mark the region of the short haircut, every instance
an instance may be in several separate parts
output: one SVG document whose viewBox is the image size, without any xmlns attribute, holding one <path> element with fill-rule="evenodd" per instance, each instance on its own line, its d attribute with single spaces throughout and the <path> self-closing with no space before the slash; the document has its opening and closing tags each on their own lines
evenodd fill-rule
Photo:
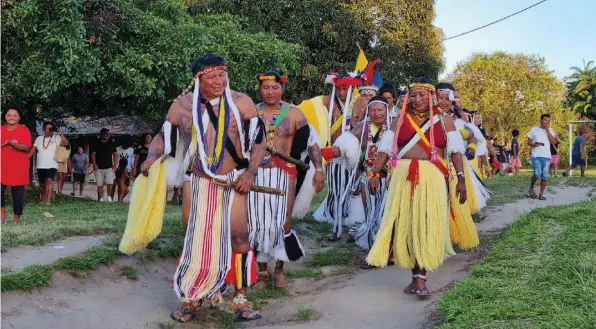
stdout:
<svg viewBox="0 0 596 329">
<path fill-rule="evenodd" d="M 518 129 L 514 129 L 512 132 L 512 136 L 514 137 L 518 137 L 520 133 Z"/>
<path fill-rule="evenodd" d="M 106 128 L 102 128 L 99 133 L 101 135 L 105 133 L 109 133 L 109 129 Z"/>
<path fill-rule="evenodd" d="M 53 128 L 55 128 L 55 126 L 53 122 L 47 121 L 45 122 L 44 122 L 42 127 L 44 131 L 46 127 L 48 125 L 49 125 Z"/>
<path fill-rule="evenodd" d="M 446 90 L 451 90 L 455 92 L 455 88 L 454 87 L 451 83 L 445 82 L 440 82 L 435 86 L 436 90 L 441 90 L 439 89 Z"/>
<path fill-rule="evenodd" d="M 16 104 L 7 104 L 3 106 L 2 111 L 3 112 L 2 117 L 5 121 L 6 119 L 6 114 L 7 114 L 9 110 L 13 110 L 17 112 L 19 116 L 19 118 L 22 118 L 21 111 L 22 109 L 20 105 Z"/>
<path fill-rule="evenodd" d="M 191 67 L 194 75 L 195 74 L 204 69 L 209 67 L 220 66 L 220 65 L 227 66 L 226 61 L 224 57 L 218 54 L 214 53 L 207 53 L 207 54 L 197 57 L 193 62 Z"/>
<path fill-rule="evenodd" d="M 381 95 L 386 92 L 391 94 L 393 98 L 396 98 L 396 93 L 395 89 L 393 85 L 389 83 L 386 83 L 382 85 L 379 90 L 379 95 Z"/>
<path fill-rule="evenodd" d="M 540 119 L 543 120 L 545 118 L 550 118 L 552 117 L 548 114 L 542 114 Z"/>
</svg>

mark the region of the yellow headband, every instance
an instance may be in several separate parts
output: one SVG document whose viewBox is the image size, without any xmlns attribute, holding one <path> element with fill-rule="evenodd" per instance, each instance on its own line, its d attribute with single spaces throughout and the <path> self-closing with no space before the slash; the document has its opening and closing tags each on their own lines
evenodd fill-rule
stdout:
<svg viewBox="0 0 596 329">
<path fill-rule="evenodd" d="M 416 88 L 425 88 L 430 90 L 435 91 L 435 86 L 431 85 L 433 84 L 425 83 L 421 83 L 417 82 L 409 85 L 410 90 L 411 89 Z"/>
</svg>

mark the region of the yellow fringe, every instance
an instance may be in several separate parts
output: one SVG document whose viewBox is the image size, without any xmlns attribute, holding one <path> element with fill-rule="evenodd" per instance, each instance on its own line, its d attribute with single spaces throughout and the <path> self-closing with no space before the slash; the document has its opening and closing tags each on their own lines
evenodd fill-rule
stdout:
<svg viewBox="0 0 596 329">
<path fill-rule="evenodd" d="M 149 171 L 149 176 L 139 175 L 135 181 L 130 200 L 128 217 L 125 230 L 119 248 L 121 252 L 129 255 L 134 253 L 145 247 L 159 235 L 162 229 L 163 219 L 165 211 L 167 187 L 165 165 L 158 159 L 151 167 Z"/>
<path fill-rule="evenodd" d="M 478 202 L 478 198 L 475 187 L 473 181 L 472 176 L 474 173 L 470 171 L 468 164 L 467 165 L 468 160 L 462 157 L 464 160 L 464 167 L 465 179 L 467 192 L 467 202 L 469 206 L 470 210 L 472 214 L 477 212 L 481 210 L 480 206 Z M 475 162 L 475 159 L 471 160 Z"/>
<path fill-rule="evenodd" d="M 413 268 L 416 262 L 424 269 L 433 270 L 441 265 L 446 255 L 453 253 L 449 240 L 447 195 L 445 179 L 441 172 L 429 161 L 419 161 L 419 184 L 416 188 L 413 197 L 411 193 L 411 184 L 407 179 L 408 171 L 411 160 L 403 159 L 398 161 L 398 166 L 393 171 L 383 218 L 374 243 L 367 257 L 367 262 L 372 265 L 380 267 L 386 267 L 389 255 L 391 241 L 393 237 L 393 254 L 396 265 L 405 268 Z"/>
<path fill-rule="evenodd" d="M 472 218 L 468 201 L 464 204 L 460 204 L 456 192 L 457 179 L 453 179 L 450 183 L 450 197 L 451 207 L 456 218 L 450 218 L 450 230 L 451 242 L 458 245 L 462 250 L 468 250 L 479 245 L 479 240 L 477 230 Z M 475 193 L 473 189 L 471 190 L 466 188 L 468 197 Z M 453 175 L 455 178 L 455 169 L 452 168 Z M 451 231 L 454 226 L 455 230 Z"/>
</svg>

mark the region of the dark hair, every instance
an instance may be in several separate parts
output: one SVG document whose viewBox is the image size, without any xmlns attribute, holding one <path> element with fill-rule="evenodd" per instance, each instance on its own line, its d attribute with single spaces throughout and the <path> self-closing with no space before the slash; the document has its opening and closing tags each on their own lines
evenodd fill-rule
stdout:
<svg viewBox="0 0 596 329">
<path fill-rule="evenodd" d="M 281 84 L 282 87 L 286 84 L 280 80 L 282 80 L 283 73 L 280 71 L 281 72 L 273 71 L 269 71 L 267 72 L 266 72 L 257 76 L 258 83 L 260 88 L 264 81 L 265 80 L 258 79 L 262 76 L 272 76 L 274 77 L 276 82 Z"/>
<path fill-rule="evenodd" d="M 109 129 L 106 128 L 102 128 L 99 133 L 101 135 L 105 133 L 109 133 Z"/>
<path fill-rule="evenodd" d="M 455 88 L 454 87 L 451 83 L 445 82 L 440 82 L 435 86 L 436 90 L 442 89 L 446 89 L 451 90 L 455 92 Z"/>
<path fill-rule="evenodd" d="M 122 144 L 121 144 L 123 148 L 128 148 L 133 146 L 133 140 L 131 136 L 124 136 L 122 140 Z"/>
<path fill-rule="evenodd" d="M 429 79 L 425 77 L 417 77 L 411 82 L 414 83 L 424 83 L 432 85 L 434 85 L 432 81 Z"/>
<path fill-rule="evenodd" d="M 393 98 L 396 98 L 396 93 L 395 89 L 393 85 L 389 83 L 385 83 L 380 87 L 379 91 L 379 95 L 383 95 L 382 94 L 387 92 L 391 94 Z"/>
<path fill-rule="evenodd" d="M 141 139 L 143 144 L 146 137 L 146 136 L 150 135 L 149 136 L 153 137 L 154 136 L 150 133 L 143 133 Z"/>
<path fill-rule="evenodd" d="M 19 116 L 19 118 L 22 118 L 21 114 L 21 110 L 22 110 L 21 106 L 17 104 L 7 104 L 3 106 L 2 110 L 3 114 L 2 115 L 2 119 L 6 121 L 6 114 L 7 114 L 9 110 L 13 110 L 17 112 Z"/>
<path fill-rule="evenodd" d="M 193 75 L 202 70 L 206 68 L 211 67 L 222 65 L 226 66 L 227 65 L 226 61 L 224 57 L 215 53 L 208 53 L 198 57 L 193 61 L 191 68 L 192 68 Z"/>
<path fill-rule="evenodd" d="M 512 136 L 514 137 L 518 137 L 520 133 L 518 129 L 514 129 L 512 132 Z"/>
<path fill-rule="evenodd" d="M 80 148 L 84 150 L 84 146 L 82 145 L 78 145 L 76 149 L 78 150 Z"/>
<path fill-rule="evenodd" d="M 552 117 L 548 114 L 542 114 L 540 119 L 543 120 L 545 118 L 550 118 Z"/>
<path fill-rule="evenodd" d="M 55 124 L 53 122 L 48 121 L 44 122 L 42 126 L 42 127 L 44 131 L 47 125 L 51 125 L 51 128 L 52 130 L 55 129 Z"/>
</svg>

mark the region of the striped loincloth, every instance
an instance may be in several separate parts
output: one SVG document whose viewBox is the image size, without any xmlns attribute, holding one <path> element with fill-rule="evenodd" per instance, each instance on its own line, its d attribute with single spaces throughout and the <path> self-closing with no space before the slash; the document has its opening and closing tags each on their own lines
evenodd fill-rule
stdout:
<svg viewBox="0 0 596 329">
<path fill-rule="evenodd" d="M 286 220 L 287 206 L 287 197 L 270 194 L 250 192 L 248 198 L 248 215 L 249 241 L 250 245 L 257 253 L 257 262 L 266 262 L 271 258 L 283 261 L 288 261 L 284 244 L 284 230 L 283 226 Z M 275 188 L 287 191 L 289 187 L 289 178 L 287 173 L 279 168 L 259 168 L 255 180 L 254 184 L 260 186 Z"/>
<path fill-rule="evenodd" d="M 365 217 L 363 221 L 356 224 L 349 228 L 349 233 L 356 241 L 357 246 L 365 250 L 370 250 L 373 244 L 380 225 L 382 220 L 383 213 L 385 206 L 387 192 L 386 177 L 380 178 L 380 186 L 374 194 L 369 191 L 368 184 L 368 180 L 365 175 L 361 180 L 361 181 L 364 186 L 365 192 L 363 196 L 365 199 Z"/>
<path fill-rule="evenodd" d="M 334 224 L 334 233 L 340 236 L 342 231 L 343 219 L 349 216 L 351 202 L 350 191 L 345 191 L 351 188 L 350 175 L 351 171 L 344 166 L 342 161 L 337 161 L 334 159 L 328 164 L 327 171 L 328 195 L 319 208 L 313 215 L 316 221 L 326 221 Z"/>
<path fill-rule="evenodd" d="M 203 178 L 192 174 L 190 178 L 192 197 L 190 213 L 182 256 L 174 276 L 174 288 L 177 295 L 183 301 L 199 300 L 205 297 L 210 298 L 217 294 L 225 284 L 224 280 L 231 267 L 232 248 L 230 234 L 230 216 L 235 192 L 233 188 L 226 188 L 214 184 L 211 179 Z M 228 180 L 235 181 L 241 172 L 235 170 L 225 175 Z"/>
</svg>

